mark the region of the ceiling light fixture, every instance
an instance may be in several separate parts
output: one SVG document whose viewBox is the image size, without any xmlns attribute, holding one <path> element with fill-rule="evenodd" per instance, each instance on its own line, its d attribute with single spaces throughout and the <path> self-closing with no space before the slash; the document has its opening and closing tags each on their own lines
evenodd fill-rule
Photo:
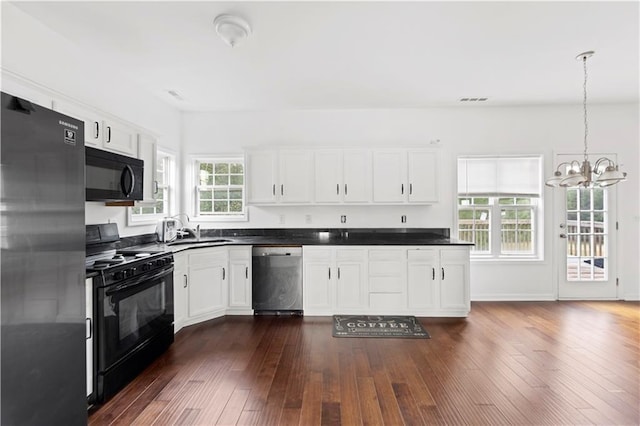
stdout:
<svg viewBox="0 0 640 426">
<path fill-rule="evenodd" d="M 588 58 L 594 55 L 595 51 L 588 51 L 578 55 L 575 59 L 583 61 L 584 77 L 583 89 L 584 131 L 584 157 L 581 164 L 578 160 L 560 163 L 556 168 L 554 175 L 546 180 L 545 185 L 552 187 L 598 187 L 605 187 L 613 185 L 626 180 L 626 172 L 620 172 L 617 164 L 609 158 L 604 157 L 597 159 L 592 168 L 589 161 L 587 140 L 588 132 L 587 109 L 587 69 L 586 62 Z M 564 167 L 564 172 L 560 170 Z"/>
<path fill-rule="evenodd" d="M 252 33 L 251 28 L 247 22 L 242 18 L 234 15 L 226 14 L 218 15 L 214 20 L 214 25 L 217 33 L 229 46 L 233 47 L 246 38 Z"/>
</svg>

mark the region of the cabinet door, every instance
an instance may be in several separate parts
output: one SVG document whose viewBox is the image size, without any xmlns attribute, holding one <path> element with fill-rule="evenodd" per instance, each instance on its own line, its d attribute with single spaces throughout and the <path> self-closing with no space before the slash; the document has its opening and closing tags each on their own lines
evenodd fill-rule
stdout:
<svg viewBox="0 0 640 426">
<path fill-rule="evenodd" d="M 136 130 L 124 123 L 113 120 L 104 121 L 104 148 L 124 155 L 136 157 L 138 151 L 137 144 L 137 137 Z"/>
<path fill-rule="evenodd" d="M 336 271 L 333 265 L 332 256 L 333 250 L 329 248 L 307 247 L 303 247 L 303 308 L 306 314 L 325 315 L 329 315 L 333 313 L 334 298 L 333 285 Z"/>
<path fill-rule="evenodd" d="M 174 332 L 178 332 L 182 327 L 187 318 L 187 298 L 189 281 L 188 280 L 188 256 L 184 253 L 176 253 L 174 256 Z"/>
<path fill-rule="evenodd" d="M 155 138 L 146 134 L 138 134 L 138 149 L 137 158 L 138 158 L 144 161 L 144 171 L 143 202 L 154 202 L 158 192 L 157 179 L 156 175 L 157 171 L 157 147 Z"/>
<path fill-rule="evenodd" d="M 189 267 L 189 274 L 188 313 L 189 317 L 195 317 L 212 313 L 221 306 L 222 298 L 222 294 L 224 267 L 220 265 L 213 265 L 209 266 Z"/>
<path fill-rule="evenodd" d="M 252 305 L 251 268 L 251 247 L 242 247 L 238 248 L 229 248 L 229 295 L 228 308 L 244 308 L 250 310 Z"/>
<path fill-rule="evenodd" d="M 341 201 L 344 194 L 343 173 L 343 156 L 341 150 L 323 150 L 314 152 L 315 176 L 315 201 L 318 203 L 337 203 Z"/>
<path fill-rule="evenodd" d="M 466 312 L 470 311 L 469 280 L 469 256 L 468 249 L 441 249 L 440 256 L 440 305 L 443 310 L 456 310 Z"/>
<path fill-rule="evenodd" d="M 351 309 L 358 310 L 366 307 L 365 286 L 362 284 L 365 277 L 363 262 L 342 262 L 337 263 L 336 280 L 336 303 L 337 313 L 343 314 L 350 313 L 346 310 Z"/>
<path fill-rule="evenodd" d="M 407 197 L 408 188 L 406 188 L 406 169 L 405 165 L 406 157 L 406 151 L 375 151 L 373 154 L 373 201 L 385 203 L 400 202 L 404 202 Z"/>
<path fill-rule="evenodd" d="M 438 299 L 438 288 L 440 281 L 440 274 L 438 258 L 439 254 L 438 249 L 409 249 L 407 255 L 408 303 L 410 308 L 422 311 L 433 311 L 439 308 Z"/>
<path fill-rule="evenodd" d="M 439 165 L 437 153 L 428 151 L 408 151 L 408 200 L 412 203 L 433 203 L 439 201 L 438 180 L 438 169 Z"/>
<path fill-rule="evenodd" d="M 279 155 L 279 161 L 278 165 L 279 169 L 280 187 L 275 189 L 279 192 L 281 202 L 286 203 L 307 203 L 311 202 L 313 169 L 312 152 L 305 150 L 282 150 Z"/>
<path fill-rule="evenodd" d="M 253 151 L 246 154 L 246 175 L 248 202 L 250 204 L 272 204 L 276 202 L 276 165 L 277 156 L 275 151 Z"/>
<path fill-rule="evenodd" d="M 102 134 L 103 130 L 102 125 L 102 120 L 98 118 L 97 114 L 79 105 L 70 102 L 54 100 L 53 105 L 53 109 L 59 112 L 77 119 L 84 122 L 84 127 L 85 145 L 100 148 L 102 147 Z"/>
<path fill-rule="evenodd" d="M 365 150 L 345 150 L 343 156 L 343 186 L 342 190 L 344 203 L 365 203 L 371 201 L 371 156 L 369 151 Z"/>
</svg>

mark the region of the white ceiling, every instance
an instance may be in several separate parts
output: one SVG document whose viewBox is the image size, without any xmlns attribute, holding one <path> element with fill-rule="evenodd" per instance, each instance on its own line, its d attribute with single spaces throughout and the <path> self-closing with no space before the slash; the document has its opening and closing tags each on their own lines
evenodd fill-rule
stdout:
<svg viewBox="0 0 640 426">
<path fill-rule="evenodd" d="M 127 2 L 15 2 L 19 8 L 77 44 L 87 55 L 95 54 L 142 87 L 182 110 L 243 110 L 333 108 L 412 108 L 459 105 L 461 97 L 489 97 L 482 105 L 513 105 L 581 102 L 583 70 L 575 55 L 591 49 L 597 52 L 589 61 L 589 102 L 639 102 L 639 2 L 385 2 L 173 2 L 159 1 Z M 220 13 L 235 13 L 249 21 L 254 33 L 240 45 L 230 48 L 216 35 L 212 21 Z M 177 101 L 167 94 L 168 89 L 178 92 L 185 100 Z"/>
</svg>

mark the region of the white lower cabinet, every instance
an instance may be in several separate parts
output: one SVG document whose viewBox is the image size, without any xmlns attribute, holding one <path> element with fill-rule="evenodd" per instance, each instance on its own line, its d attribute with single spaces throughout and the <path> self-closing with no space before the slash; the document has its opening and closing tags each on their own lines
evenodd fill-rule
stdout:
<svg viewBox="0 0 640 426">
<path fill-rule="evenodd" d="M 326 247 L 303 246 L 303 307 L 305 315 L 330 315 L 334 313 L 357 313 L 365 310 L 367 304 L 366 272 L 367 250 L 362 248 Z"/>
<path fill-rule="evenodd" d="M 448 316 L 466 316 L 470 310 L 469 269 L 469 248 L 451 248 L 445 247 L 443 248 L 421 248 L 409 249 L 407 253 L 408 291 L 409 310 L 417 315 Z"/>
<path fill-rule="evenodd" d="M 468 315 L 470 308 L 469 275 L 469 247 L 415 246 L 356 246 L 347 248 L 343 246 L 303 246 L 304 281 L 304 315 L 323 315 L 346 314 L 440 316 L 463 317 Z"/>
<path fill-rule="evenodd" d="M 174 331 L 178 332 L 182 327 L 225 315 L 249 315 L 253 313 L 251 305 L 251 279 L 252 275 L 251 260 L 251 246 L 219 246 L 221 247 L 198 248 L 174 253 Z"/>
<path fill-rule="evenodd" d="M 242 246 L 240 247 L 229 247 L 229 296 L 227 314 L 247 315 L 252 313 L 252 283 L 251 279 L 252 275 L 252 269 L 251 246 Z"/>
</svg>

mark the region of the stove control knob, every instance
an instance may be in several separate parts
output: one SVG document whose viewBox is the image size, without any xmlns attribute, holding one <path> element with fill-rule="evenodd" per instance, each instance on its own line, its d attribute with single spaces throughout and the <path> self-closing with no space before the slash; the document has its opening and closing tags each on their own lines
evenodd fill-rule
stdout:
<svg viewBox="0 0 640 426">
<path fill-rule="evenodd" d="M 124 271 L 124 276 L 127 278 L 133 277 L 135 273 L 135 268 L 130 268 L 125 270 Z"/>
<path fill-rule="evenodd" d="M 153 262 L 149 262 L 142 265 L 142 271 L 150 271 L 153 266 Z"/>
<path fill-rule="evenodd" d="M 125 271 L 117 271 L 112 274 L 114 280 L 122 280 L 125 276 Z"/>
</svg>

